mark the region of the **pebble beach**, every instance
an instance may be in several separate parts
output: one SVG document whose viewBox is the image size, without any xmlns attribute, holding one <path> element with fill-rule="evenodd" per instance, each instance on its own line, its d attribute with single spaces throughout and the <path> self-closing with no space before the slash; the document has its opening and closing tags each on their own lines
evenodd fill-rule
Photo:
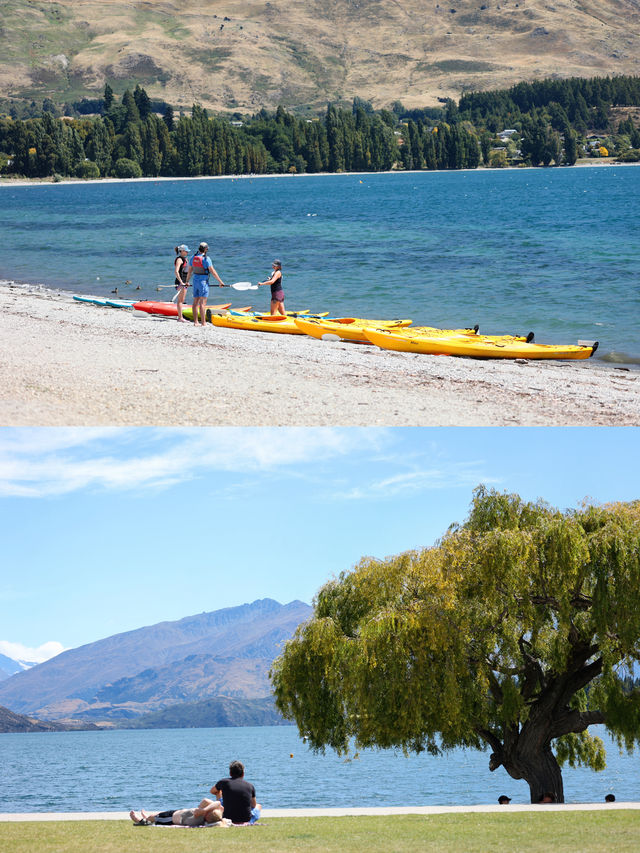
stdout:
<svg viewBox="0 0 640 853">
<path fill-rule="evenodd" d="M 640 373 L 589 362 L 487 360 L 386 352 L 368 345 L 320 341 L 307 337 L 202 327 L 137 312 L 74 302 L 70 293 L 8 283 L 0 286 L 0 356 L 3 380 L 0 386 L 0 421 L 3 426 L 326 426 L 619 426 L 640 424 Z"/>
</svg>

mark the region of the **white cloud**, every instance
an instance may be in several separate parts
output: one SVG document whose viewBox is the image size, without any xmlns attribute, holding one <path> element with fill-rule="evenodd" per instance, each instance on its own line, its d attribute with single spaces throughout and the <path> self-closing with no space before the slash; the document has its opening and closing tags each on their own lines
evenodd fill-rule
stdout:
<svg viewBox="0 0 640 853">
<path fill-rule="evenodd" d="M 312 428 L 212 429 L 49 429 L 3 430 L 0 438 L 0 496 L 39 497 L 64 494 L 88 488 L 111 490 L 127 490 L 139 488 L 163 488 L 215 470 L 246 472 L 288 468 L 368 449 L 377 449 L 385 444 L 385 430 Z"/>
<path fill-rule="evenodd" d="M 36 648 L 31 648 L 19 643 L 15 643 L 7 641 L 0 641 L 0 653 L 16 661 L 22 661 L 34 663 L 41 663 L 61 653 L 65 648 L 62 644 L 56 641 L 49 641 Z"/>
<path fill-rule="evenodd" d="M 483 466 L 481 462 L 469 462 L 467 463 L 452 463 L 442 466 L 405 472 L 377 480 L 371 480 L 366 484 L 357 487 L 344 494 L 345 499 L 386 498 L 394 498 L 400 495 L 449 488 L 473 488 L 480 482 L 495 484 L 499 481 L 482 473 Z"/>
</svg>

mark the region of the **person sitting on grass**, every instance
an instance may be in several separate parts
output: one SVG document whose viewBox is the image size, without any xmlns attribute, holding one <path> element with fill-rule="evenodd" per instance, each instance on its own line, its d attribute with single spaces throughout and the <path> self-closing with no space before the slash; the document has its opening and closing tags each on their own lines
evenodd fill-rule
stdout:
<svg viewBox="0 0 640 853">
<path fill-rule="evenodd" d="M 229 766 L 229 777 L 218 781 L 210 790 L 223 805 L 224 809 L 224 818 L 231 820 L 233 824 L 253 824 L 260 818 L 261 805 L 256 802 L 256 795 L 254 786 L 244 779 L 244 765 L 239 761 L 232 761 Z"/>
<path fill-rule="evenodd" d="M 141 809 L 138 816 L 134 810 L 130 811 L 129 815 L 134 824 L 138 826 L 157 825 L 173 825 L 193 827 L 219 822 L 223 815 L 223 808 L 221 803 L 204 798 L 197 807 L 163 811 L 158 813 L 150 814 Z"/>
</svg>

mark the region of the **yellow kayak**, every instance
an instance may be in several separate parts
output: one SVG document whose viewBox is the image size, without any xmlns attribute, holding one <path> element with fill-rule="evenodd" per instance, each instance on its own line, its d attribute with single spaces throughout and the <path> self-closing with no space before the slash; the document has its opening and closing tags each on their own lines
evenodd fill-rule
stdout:
<svg viewBox="0 0 640 853">
<path fill-rule="evenodd" d="M 505 334 L 501 335 L 486 335 L 479 333 L 479 327 L 449 330 L 423 326 L 419 327 L 412 327 L 399 330 L 389 330 L 408 338 L 439 337 L 461 337 L 468 338 L 490 340 L 497 342 L 511 342 L 513 341 L 530 343 L 534 338 L 534 333 L 530 332 L 525 336 Z"/>
<path fill-rule="evenodd" d="M 274 316 L 268 315 L 253 315 L 249 314 L 245 315 L 227 313 L 220 315 L 212 313 L 209 318 L 213 325 L 219 327 L 257 331 L 300 335 L 305 334 L 295 326 L 295 318 L 281 315 Z"/>
<path fill-rule="evenodd" d="M 480 335 L 471 337 L 462 335 L 438 336 L 430 336 L 426 335 L 413 338 L 399 334 L 367 328 L 364 333 L 370 341 L 383 349 L 435 355 L 451 355 L 473 357 L 500 358 L 553 359 L 585 359 L 591 357 L 598 347 L 598 341 L 589 346 L 573 345 L 550 345 L 538 344 L 507 336 L 484 336 Z"/>
<path fill-rule="evenodd" d="M 328 316 L 329 312 L 310 313 L 310 309 L 303 309 L 299 310 L 286 312 L 286 317 L 291 318 L 302 316 L 305 318 L 324 318 Z M 275 316 L 267 312 L 253 311 L 249 308 L 229 309 L 229 313 L 233 315 L 241 314 L 245 316 L 248 315 L 260 318 L 269 317 L 273 318 Z M 281 315 L 275 315 L 277 320 Z M 225 312 L 216 312 L 220 314 Z"/>
<path fill-rule="evenodd" d="M 301 317 L 295 318 L 296 326 L 306 334 L 321 340 L 324 334 L 330 334 L 337 335 L 343 340 L 366 342 L 367 340 L 363 332 L 364 327 L 396 328 L 400 329 L 410 325 L 411 320 L 394 320 L 386 321 L 370 320 L 359 318 L 337 318 L 321 319 Z"/>
</svg>

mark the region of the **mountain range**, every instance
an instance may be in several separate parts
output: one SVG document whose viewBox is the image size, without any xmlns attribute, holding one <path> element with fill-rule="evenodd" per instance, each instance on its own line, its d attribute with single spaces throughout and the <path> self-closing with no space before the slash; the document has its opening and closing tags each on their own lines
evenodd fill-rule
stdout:
<svg viewBox="0 0 640 853">
<path fill-rule="evenodd" d="M 45 662 L 0 681 L 0 703 L 15 712 L 48 720 L 110 721 L 120 723 L 175 706 L 223 698 L 237 702 L 249 702 L 260 718 L 270 702 L 269 670 L 272 662 L 299 624 L 309 618 L 312 608 L 298 600 L 283 605 L 269 598 L 251 603 L 192 616 L 173 622 L 164 622 L 119 634 L 64 652 Z M 180 713 L 197 716 L 201 710 L 189 708 Z M 272 721 L 280 721 L 272 708 Z M 267 700 L 262 706 L 255 700 Z"/>
<path fill-rule="evenodd" d="M 12 675 L 30 668 L 36 664 L 33 662 L 29 662 L 12 658 L 0 653 L 0 681 L 10 677 Z"/>
<path fill-rule="evenodd" d="M 0 733 L 12 733 L 45 732 L 76 730 L 83 730 L 98 729 L 99 727 L 94 724 L 85 722 L 70 724 L 59 723 L 35 719 L 24 715 L 17 714 L 0 705 Z"/>
<path fill-rule="evenodd" d="M 430 0 L 276 0 L 249 4 L 243 0 L 86 0 L 42 0 L 3 0 L 0 9 L 0 92 L 8 98 L 52 98 L 59 102 L 100 95 L 107 81 L 119 93 L 139 82 L 153 98 L 163 99 L 179 108 L 190 108 L 194 102 L 219 110 L 252 112 L 277 106 L 314 109 L 358 96 L 381 108 L 399 100 L 408 107 L 433 106 L 439 98 L 457 98 L 465 91 L 507 87 L 518 81 L 553 77 L 637 74 L 640 68 L 640 8 L 635 0 L 451 0 L 447 3 Z"/>
</svg>

